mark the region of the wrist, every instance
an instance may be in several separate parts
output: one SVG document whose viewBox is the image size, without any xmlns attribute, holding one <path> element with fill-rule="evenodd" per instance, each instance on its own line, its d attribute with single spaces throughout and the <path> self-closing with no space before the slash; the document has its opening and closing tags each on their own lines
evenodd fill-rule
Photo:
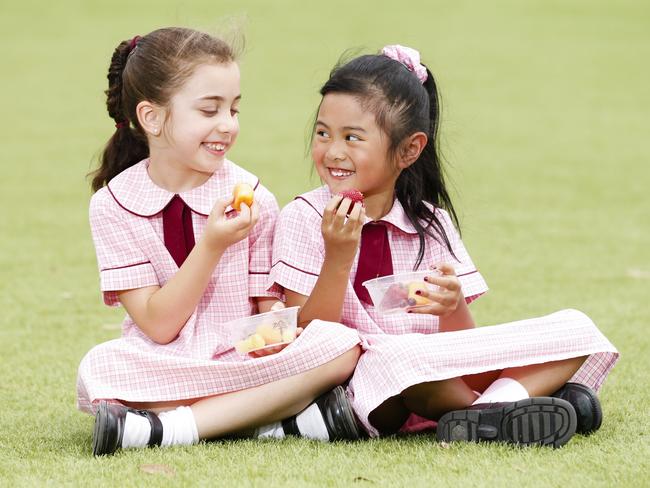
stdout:
<svg viewBox="0 0 650 488">
<path fill-rule="evenodd" d="M 324 270 L 326 269 L 331 272 L 345 274 L 346 276 L 349 275 L 354 260 L 341 259 L 340 256 L 333 252 L 333 255 L 329 255 L 326 253 L 322 268 Z"/>
<path fill-rule="evenodd" d="M 218 261 L 225 251 L 228 245 L 224 245 L 218 238 L 210 238 L 204 234 L 201 239 L 197 242 L 196 246 L 201 253 L 208 257 Z"/>
</svg>

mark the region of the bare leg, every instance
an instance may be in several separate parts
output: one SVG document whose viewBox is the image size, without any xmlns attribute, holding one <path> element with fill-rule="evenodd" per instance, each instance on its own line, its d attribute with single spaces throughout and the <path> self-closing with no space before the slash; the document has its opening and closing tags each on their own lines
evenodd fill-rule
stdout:
<svg viewBox="0 0 650 488">
<path fill-rule="evenodd" d="M 200 439 L 209 439 L 243 431 L 255 427 L 278 421 L 298 413 L 311 403 L 316 397 L 342 383 L 353 373 L 360 354 L 359 345 L 328 363 L 300 374 L 256 387 L 206 398 L 175 402 L 143 403 L 129 403 L 133 408 L 146 409 L 158 412 L 172 409 L 182 405 L 191 405 Z"/>
<path fill-rule="evenodd" d="M 555 392 L 574 375 L 585 361 L 587 357 L 579 357 L 560 361 L 550 362 L 508 369 L 502 371 L 498 370 L 440 381 L 423 383 L 409 387 L 399 395 L 391 398 L 382 404 L 369 415 L 369 422 L 385 435 L 396 432 L 408 417 L 409 413 L 413 412 L 423 417 L 435 420 L 445 413 L 454 410 L 468 408 L 478 397 L 472 390 L 483 391 L 496 379 L 505 377 L 514 379 L 522 384 L 530 396 L 546 396 Z"/>
<path fill-rule="evenodd" d="M 569 381 L 582 365 L 587 357 L 585 356 L 558 361 L 531 365 L 522 367 L 505 369 L 499 377 L 511 378 L 521 383 L 528 392 L 531 397 L 536 396 L 547 396 L 552 394 Z"/>
<path fill-rule="evenodd" d="M 494 370 L 470 375 L 466 375 L 462 377 L 466 384 L 473 390 L 479 392 L 483 392 L 491 384 L 497 379 L 499 378 L 502 373 L 502 370 Z"/>
<path fill-rule="evenodd" d="M 372 412 L 369 416 L 369 422 L 383 434 L 395 433 L 407 419 L 411 411 L 423 417 L 435 420 L 448 411 L 467 407 L 478 397 L 465 383 L 460 377 L 440 381 L 424 383 L 412 386 L 404 390 L 400 395 L 389 399 Z"/>
</svg>

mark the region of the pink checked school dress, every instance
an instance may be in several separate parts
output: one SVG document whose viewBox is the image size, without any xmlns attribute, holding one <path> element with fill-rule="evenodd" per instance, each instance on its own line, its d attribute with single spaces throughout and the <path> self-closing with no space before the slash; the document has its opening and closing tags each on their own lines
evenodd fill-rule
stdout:
<svg viewBox="0 0 650 488">
<path fill-rule="evenodd" d="M 582 383 L 597 390 L 618 358 L 618 352 L 587 316 L 577 310 L 565 310 L 545 316 L 500 325 L 453 332 L 438 333 L 439 321 L 437 316 L 422 314 L 382 314 L 356 296 L 354 286 L 360 252 L 358 252 L 351 272 L 343 306 L 342 323 L 358 331 L 364 342 L 364 350 L 348 388 L 355 412 L 371 436 L 377 436 L 378 432 L 368 421 L 368 415 L 385 401 L 413 385 L 495 370 L 584 356 L 590 356 L 571 381 Z M 270 282 L 308 297 L 313 290 L 324 260 L 324 244 L 320 230 L 323 210 L 332 195 L 326 186 L 297 197 L 283 209 L 276 227 Z M 486 283 L 472 262 L 448 214 L 437 208 L 437 217 L 443 224 L 456 258 L 442 244 L 427 236 L 425 255 L 419 269 L 430 269 L 433 265 L 445 262 L 453 264 L 468 304 L 487 291 Z M 393 273 L 412 271 L 419 248 L 418 234 L 396 199 L 391 211 L 378 223 L 386 227 Z"/>
<path fill-rule="evenodd" d="M 183 257 L 178 257 L 178 247 L 187 246 L 187 253 L 203 232 L 208 217 L 216 200 L 230 198 L 235 183 L 246 182 L 255 187 L 255 199 L 260 209 L 259 220 L 247 238 L 229 247 L 218 264 L 201 300 L 175 340 L 168 345 L 160 345 L 149 339 L 127 314 L 122 327 L 122 337 L 96 346 L 89 351 L 79 366 L 77 385 L 79 409 L 92 413 L 96 400 L 107 399 L 135 402 L 156 402 L 200 398 L 248 388 L 268 383 L 306 371 L 336 358 L 359 343 L 358 333 L 341 325 L 322 322 L 313 325 L 280 353 L 257 359 L 242 358 L 234 351 L 230 331 L 224 324 L 229 321 L 256 313 L 255 297 L 280 296 L 277 290 L 267 288 L 271 259 L 273 232 L 279 210 L 275 198 L 253 175 L 227 160 L 204 184 L 177 196 L 155 185 L 148 176 L 148 160 L 144 160 L 119 174 L 93 196 L 90 205 L 90 224 L 96 249 L 104 302 L 110 306 L 118 306 L 117 291 L 157 285 L 162 287 L 178 270 Z M 165 216 L 171 212 L 183 217 L 175 228 Z"/>
</svg>

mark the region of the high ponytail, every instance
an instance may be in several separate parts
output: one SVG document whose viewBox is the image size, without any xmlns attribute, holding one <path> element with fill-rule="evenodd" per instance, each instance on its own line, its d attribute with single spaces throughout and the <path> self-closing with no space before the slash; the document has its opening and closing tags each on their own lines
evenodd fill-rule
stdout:
<svg viewBox="0 0 650 488">
<path fill-rule="evenodd" d="M 171 27 L 156 30 L 144 36 L 122 41 L 114 51 L 108 71 L 108 88 L 105 92 L 107 111 L 115 123 L 115 131 L 107 143 L 101 155 L 99 167 L 91 174 L 93 191 L 99 190 L 118 174 L 149 156 L 147 137 L 138 120 L 136 110 L 138 104 L 145 100 L 163 107 L 167 107 L 173 94 L 192 74 L 197 66 L 204 63 L 224 64 L 236 61 L 237 54 L 231 45 L 206 33 L 186 28 Z"/>
<path fill-rule="evenodd" d="M 389 155 L 394 157 L 398 152 L 401 144 L 409 135 L 423 131 L 428 137 L 427 143 L 418 159 L 400 173 L 395 186 L 395 194 L 419 236 L 419 250 L 413 269 L 418 269 L 424 257 L 427 234 L 443 245 L 455 256 L 448 235 L 436 209 L 443 209 L 448 212 L 454 224 L 458 228 L 458 220 L 445 184 L 438 146 L 438 129 L 440 113 L 440 103 L 434 78 L 430 71 L 426 68 L 427 78 L 423 84 L 417 76 L 400 62 L 383 55 L 363 55 L 333 69 L 328 80 L 319 91 L 322 96 L 331 93 L 345 93 L 358 97 L 365 110 L 374 114 L 377 125 L 390 138 Z"/>
</svg>

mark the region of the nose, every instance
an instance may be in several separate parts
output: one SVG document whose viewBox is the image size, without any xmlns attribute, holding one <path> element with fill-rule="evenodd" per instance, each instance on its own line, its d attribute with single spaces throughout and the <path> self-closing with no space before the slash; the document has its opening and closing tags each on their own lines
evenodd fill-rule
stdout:
<svg viewBox="0 0 650 488">
<path fill-rule="evenodd" d="M 344 152 L 343 144 L 336 142 L 332 142 L 328 147 L 326 154 L 326 158 L 331 161 L 342 161 L 346 159 L 345 150 Z"/>
<path fill-rule="evenodd" d="M 219 120 L 217 126 L 217 130 L 222 133 L 230 134 L 236 131 L 238 127 L 238 120 L 236 116 L 229 113 L 223 115 Z"/>
</svg>

